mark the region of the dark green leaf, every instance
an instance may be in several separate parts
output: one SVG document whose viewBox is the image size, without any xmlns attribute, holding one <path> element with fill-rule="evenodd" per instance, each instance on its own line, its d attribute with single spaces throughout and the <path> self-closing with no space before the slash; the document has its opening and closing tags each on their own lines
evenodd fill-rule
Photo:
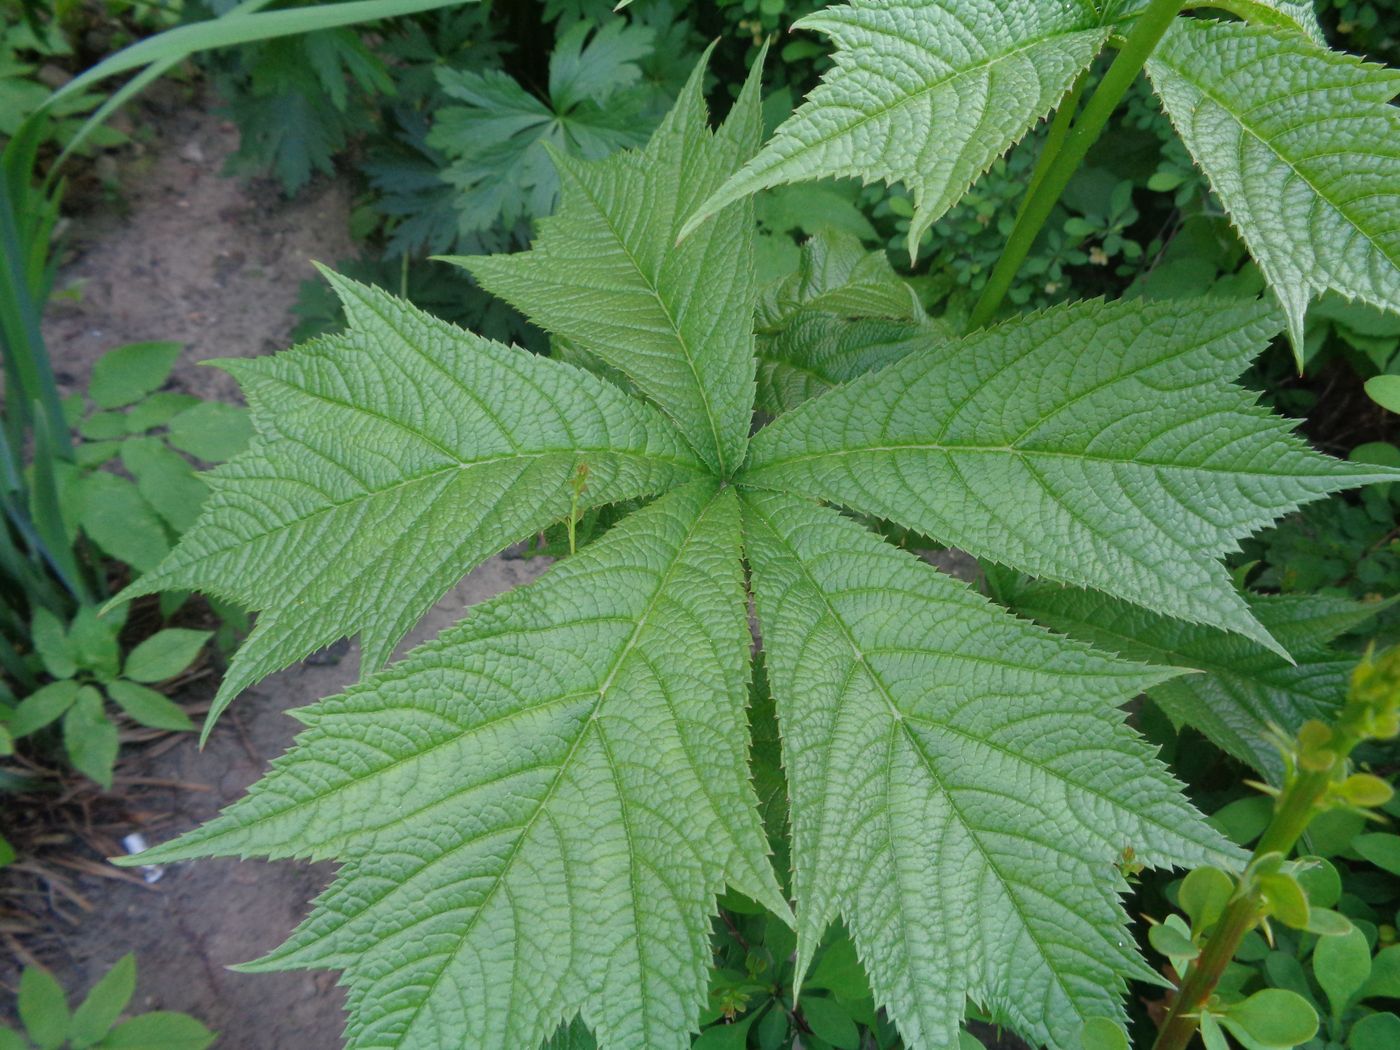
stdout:
<svg viewBox="0 0 1400 1050">
<path fill-rule="evenodd" d="M 797 1006 L 814 1034 L 840 1050 L 858 1050 L 860 1039 L 859 1031 L 846 1009 L 833 999 L 817 997 L 806 997 Z"/>
</svg>

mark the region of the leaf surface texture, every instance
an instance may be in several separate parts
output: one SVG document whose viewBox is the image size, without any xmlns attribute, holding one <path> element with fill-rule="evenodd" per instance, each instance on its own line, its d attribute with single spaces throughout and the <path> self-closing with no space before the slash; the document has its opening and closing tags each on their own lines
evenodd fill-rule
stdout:
<svg viewBox="0 0 1400 1050">
<path fill-rule="evenodd" d="M 143 859 L 220 855 L 335 857 L 344 866 L 293 938 L 254 968 L 333 967 L 346 970 L 351 1014 L 349 1048 L 536 1047 L 579 1011 L 604 1046 L 684 1050 L 706 995 L 710 917 L 726 882 L 785 915 L 788 909 L 772 874 L 747 767 L 748 628 L 739 550 L 739 510 L 735 493 L 702 481 L 665 496 L 532 584 L 489 602 L 413 656 L 345 693 L 298 712 L 309 727 L 250 794 L 214 821 Z"/>
<path fill-rule="evenodd" d="M 1124 725 L 1118 706 L 1143 687 L 1174 673 L 1116 661 L 1009 615 L 957 582 L 829 509 L 777 493 L 745 496 L 745 538 L 790 785 L 800 973 L 831 921 L 846 920 L 876 993 L 912 1047 L 954 1046 L 968 997 L 1034 1040 L 1073 1047 L 1085 1017 L 1119 1015 L 1123 977 L 1151 974 L 1136 956 L 1117 897 L 1126 887 L 1112 862 L 1127 845 L 1150 863 L 1199 863 L 1224 848 L 1196 815 L 1146 743 Z"/>
<path fill-rule="evenodd" d="M 1400 70 L 1387 69 L 1320 46 L 1301 33 L 1235 23 L 1177 20 L 1146 68 L 1179 134 L 1203 170 L 1285 310 L 1295 353 L 1301 355 L 1306 304 L 1328 289 L 1390 311 L 1400 310 L 1400 112 L 1391 102 L 1400 90 Z"/>
<path fill-rule="evenodd" d="M 1165 617 L 1095 592 L 1038 582 L 1015 593 L 1012 603 L 1019 612 L 1107 651 L 1144 663 L 1193 668 L 1202 673 L 1184 675 L 1155 685 L 1147 691 L 1178 727 L 1188 724 L 1202 731 L 1215 744 L 1278 782 L 1284 770 L 1272 731 L 1275 727 L 1292 737 L 1307 719 L 1331 720 L 1346 695 L 1348 678 L 1357 661 L 1354 655 L 1333 649 L 1327 643 L 1373 616 L 1384 603 L 1358 603 L 1345 598 L 1323 595 L 1249 595 L 1247 600 L 1254 615 L 1293 657 L 1293 663 L 1248 639 Z"/>
<path fill-rule="evenodd" d="M 1088 302 L 1061 307 L 952 342 L 941 341 L 785 414 L 755 437 L 744 480 L 751 485 L 806 494 L 891 520 L 938 540 L 1026 572 L 1099 589 L 1177 617 L 1236 631 L 1279 650 L 1239 597 L 1217 558 L 1239 539 L 1306 501 L 1339 489 L 1393 476 L 1384 469 L 1337 462 L 1310 450 L 1284 421 L 1256 405 L 1254 396 L 1231 383 L 1277 328 L 1264 305 L 1213 300 L 1174 300 L 1148 304 Z"/>
<path fill-rule="evenodd" d="M 405 632 L 465 573 L 495 552 L 569 514 L 578 464 L 587 464 L 586 506 L 662 491 L 680 479 L 696 477 L 699 463 L 661 415 L 583 371 L 465 333 L 373 288 L 330 276 L 345 303 L 351 330 L 268 358 L 224 363 L 243 385 L 259 433 L 249 451 L 207 476 L 212 491 L 196 523 L 173 554 L 126 592 L 128 596 L 169 588 L 199 589 L 261 612 L 256 627 L 237 652 L 211 711 L 211 720 L 239 691 L 266 675 L 344 636 L 360 633 L 366 667 L 382 665 Z"/>
<path fill-rule="evenodd" d="M 701 234 L 676 247 L 684 203 L 704 198 L 757 147 L 761 128 L 757 72 L 752 75 L 726 124 L 713 134 L 707 125 L 699 67 L 644 151 L 626 151 L 593 165 L 555 154 L 564 191 L 559 213 L 539 223 L 540 235 L 531 252 L 460 259 L 487 289 L 514 305 L 547 330 L 576 344 L 622 374 L 674 419 L 704 461 L 721 474 L 734 470 L 742 459 L 749 430 L 753 397 L 753 217 L 751 203 L 731 209 Z"/>
<path fill-rule="evenodd" d="M 833 40 L 835 66 L 768 143 L 695 214 L 688 231 L 726 205 L 763 188 L 816 178 L 848 176 L 908 185 L 916 203 L 909 233 L 911 254 L 930 225 L 962 196 L 968 186 L 1057 103 L 1079 72 L 1087 66 L 1108 36 L 1095 3 L 1083 0 L 1048 3 L 1004 3 L 993 0 L 853 0 L 803 17 L 793 27 L 818 31 Z"/>
</svg>

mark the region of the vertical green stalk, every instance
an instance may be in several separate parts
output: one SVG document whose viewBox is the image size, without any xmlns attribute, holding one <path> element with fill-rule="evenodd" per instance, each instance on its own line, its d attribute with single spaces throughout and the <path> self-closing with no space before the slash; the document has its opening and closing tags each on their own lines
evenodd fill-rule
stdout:
<svg viewBox="0 0 1400 1050">
<path fill-rule="evenodd" d="M 1245 935 L 1268 915 L 1268 902 L 1252 874 L 1256 862 L 1270 855 L 1288 857 L 1314 816 L 1341 800 L 1346 802 L 1348 756 L 1362 740 L 1393 738 L 1400 729 L 1400 649 L 1395 649 L 1374 660 L 1368 655 L 1354 673 L 1347 703 L 1332 727 L 1313 721 L 1304 725 L 1287 757 L 1287 774 L 1270 823 L 1255 846 L 1244 874 L 1237 880 L 1234 895 L 1187 972 L 1151 1050 L 1185 1050 L 1200 1025 L 1200 1017 Z M 1352 780 L 1375 779 L 1362 774 Z"/>
<path fill-rule="evenodd" d="M 1086 67 L 1078 76 L 1058 106 L 1048 130 L 1024 196 L 1018 208 L 1017 219 L 1024 213 L 1044 178 L 1051 163 L 1058 154 L 1069 131 L 1091 73 L 1092 67 Z"/>
<path fill-rule="evenodd" d="M 31 405 L 37 403 L 43 407 L 50 430 L 49 436 L 54 454 L 71 461 L 73 454 L 71 437 L 65 424 L 56 386 L 40 330 L 39 312 L 25 263 L 30 256 L 30 246 L 25 244 L 20 234 L 18 204 L 33 204 L 32 195 L 16 196 L 10 179 L 0 176 L 0 281 L 0 335 L 3 339 L 7 381 L 7 425 L 16 426 L 15 419 L 28 422 L 32 419 Z M 20 446 L 11 433 L 11 444 L 17 454 Z"/>
<path fill-rule="evenodd" d="M 1057 150 L 1049 139 L 1032 183 L 1009 239 L 971 314 L 969 328 L 984 327 L 996 313 L 1035 240 L 1059 198 L 1173 20 L 1186 4 L 1186 0 L 1153 0 L 1139 16 L 1117 56 Z"/>
</svg>

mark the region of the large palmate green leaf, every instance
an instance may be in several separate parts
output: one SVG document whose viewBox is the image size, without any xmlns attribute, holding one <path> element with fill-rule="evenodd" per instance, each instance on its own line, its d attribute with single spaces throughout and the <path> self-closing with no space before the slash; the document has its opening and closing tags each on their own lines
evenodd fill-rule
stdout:
<svg viewBox="0 0 1400 1050">
<path fill-rule="evenodd" d="M 588 467 L 580 504 L 594 505 L 656 492 L 697 473 L 699 463 L 661 416 L 586 372 L 473 336 L 372 288 L 329 275 L 345 305 L 351 330 L 270 358 L 223 363 L 241 381 L 258 433 L 250 450 L 207 476 L 212 493 L 178 548 L 122 597 L 175 588 L 201 589 L 260 612 L 256 628 L 236 653 L 211 710 L 211 721 L 237 693 L 262 677 L 344 636 L 360 633 L 366 667 L 382 665 L 403 635 L 452 584 L 487 556 L 571 513 L 580 465 Z"/>
<path fill-rule="evenodd" d="M 756 78 L 717 134 L 707 128 L 699 69 L 646 150 L 591 163 L 560 159 L 565 203 L 530 253 L 469 263 L 488 285 L 520 305 L 594 374 L 467 335 L 381 293 L 337 279 L 351 331 L 267 360 L 238 363 L 258 432 L 252 447 L 215 473 L 201 519 L 134 594 L 167 587 L 208 589 L 263 611 L 220 696 L 338 635 L 360 631 L 372 667 L 458 574 L 511 540 L 594 505 L 648 499 L 531 585 L 490 602 L 401 662 L 299 715 L 308 728 L 262 782 L 214 822 L 129 863 L 218 855 L 335 858 L 340 874 L 289 942 L 254 966 L 343 970 L 352 1050 L 558 1049 L 683 1050 L 702 1013 L 716 896 L 727 886 L 792 919 L 766 851 L 789 813 L 801 967 L 833 920 L 849 924 L 878 998 L 914 1050 L 950 1047 L 969 999 L 1053 1050 L 1075 1050 L 1085 1017 L 1120 1018 L 1123 979 L 1154 977 L 1136 956 L 1119 903 L 1123 851 L 1160 866 L 1234 859 L 1124 720 L 1118 705 L 1180 672 L 1126 661 L 1017 618 L 816 501 L 841 502 L 1046 577 L 1094 585 L 1163 613 L 1226 626 L 1275 647 L 1293 637 L 1267 616 L 1255 620 L 1215 559 L 1241 535 L 1307 498 L 1398 472 L 1339 463 L 1314 453 L 1232 381 L 1278 326 L 1264 305 L 1214 301 L 1065 306 L 956 341 L 931 324 L 879 257 L 813 245 L 796 276 L 760 299 L 753 285 L 751 210 L 736 205 L 677 247 L 681 216 L 743 163 L 760 135 Z M 752 634 L 744 583 L 745 553 L 769 675 L 749 720 Z M 750 442 L 759 356 L 780 417 Z M 1042 16 L 969 4 L 1006 26 Z"/>
<path fill-rule="evenodd" d="M 1165 38 L 1146 68 L 1180 136 L 1205 173 L 1287 313 L 1290 335 L 1301 364 L 1304 316 L 1308 302 L 1328 289 L 1390 311 L 1400 309 L 1400 112 L 1391 102 L 1400 90 L 1400 70 L 1386 69 L 1324 48 L 1296 31 L 1181 19 Z"/>
<path fill-rule="evenodd" d="M 1335 490 L 1397 476 L 1386 469 L 1334 461 L 1311 450 L 1232 381 L 1278 328 L 1271 312 L 1261 304 L 1208 300 L 1070 304 L 952 342 L 941 341 L 780 417 L 754 439 L 744 482 L 833 501 L 885 518 L 976 554 L 1036 575 L 1096 588 L 1176 617 L 1235 631 L 1283 652 L 1237 594 L 1217 558 L 1240 538 L 1300 504 Z"/>
<path fill-rule="evenodd" d="M 564 192 L 559 213 L 539 223 L 539 238 L 530 252 L 460 260 L 487 289 L 516 306 L 547 330 L 583 346 L 601 361 L 624 374 L 642 392 L 674 418 L 706 463 L 723 475 L 742 461 L 750 424 L 753 395 L 753 218 L 751 205 L 736 206 L 701 234 L 678 248 L 674 245 L 687 203 L 706 198 L 757 147 L 762 128 L 759 95 L 760 59 L 725 125 L 712 135 L 705 118 L 702 63 L 643 152 L 623 152 L 599 164 L 586 164 L 556 154 Z"/>
<path fill-rule="evenodd" d="M 687 225 L 687 233 L 724 206 L 758 190 L 790 182 L 833 176 L 848 176 L 906 183 L 913 193 L 916 209 L 908 231 L 911 256 L 926 229 L 961 197 L 973 180 L 1056 104 L 1109 36 L 1093 0 L 1011 3 L 994 0 L 853 0 L 802 18 L 794 26 L 825 33 L 835 43 L 834 66 L 794 115 L 782 124 L 763 150 L 703 205 Z"/>
<path fill-rule="evenodd" d="M 1345 598 L 1317 595 L 1248 595 L 1248 603 L 1255 616 L 1296 662 L 1286 661 L 1253 641 L 1137 608 L 1104 594 L 1039 582 L 1009 595 L 1012 607 L 1046 625 L 1133 660 L 1160 665 L 1193 668 L 1203 673 L 1184 675 L 1155 685 L 1147 691 L 1177 726 L 1191 725 L 1205 733 L 1219 747 L 1277 780 L 1284 772 L 1275 733 L 1280 729 L 1290 739 L 1307 719 L 1330 719 L 1344 699 L 1356 656 L 1329 648 L 1328 642 L 1374 615 L 1383 603 L 1357 603 Z"/>
<path fill-rule="evenodd" d="M 791 800 L 799 971 L 807 965 L 827 925 L 841 916 L 850 929 L 875 991 L 912 1047 L 953 1047 L 968 998 L 1035 1040 L 1073 1047 L 1085 1018 L 1122 1016 L 1118 1001 L 1126 976 L 1153 979 L 1133 947 L 1117 897 L 1127 886 L 1111 861 L 1129 846 L 1148 863 L 1197 863 L 1227 851 L 1223 841 L 1205 829 L 1149 746 L 1124 725 L 1118 705 L 1171 672 L 1118 662 L 1017 619 L 906 552 L 897 550 L 838 513 L 779 493 L 745 496 L 745 541 L 780 725 Z"/>
<path fill-rule="evenodd" d="M 347 692 L 297 713 L 310 728 L 247 797 L 211 823 L 144 857 L 145 862 L 211 855 L 335 857 L 343 863 L 338 879 L 288 942 L 253 968 L 330 967 L 345 969 L 351 1008 L 349 1047 L 446 1050 L 450 1047 L 535 1047 L 579 1011 L 605 1047 L 687 1048 L 706 990 L 710 915 L 726 882 L 784 915 L 788 908 L 774 879 L 746 770 L 749 631 L 739 550 L 739 508 L 734 492 L 702 481 L 666 496 L 530 585 L 496 599 L 407 659 Z"/>
</svg>

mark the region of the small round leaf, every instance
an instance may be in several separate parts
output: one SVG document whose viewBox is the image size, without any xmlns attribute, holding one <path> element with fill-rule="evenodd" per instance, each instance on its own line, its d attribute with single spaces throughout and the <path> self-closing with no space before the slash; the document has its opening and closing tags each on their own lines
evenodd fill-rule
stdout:
<svg viewBox="0 0 1400 1050">
<path fill-rule="evenodd" d="M 1335 1016 L 1340 1016 L 1354 995 L 1361 990 L 1371 973 L 1371 955 L 1367 938 L 1361 930 L 1355 928 L 1347 934 L 1320 939 L 1314 951 L 1313 960 L 1314 975 L 1327 995 Z"/>
<path fill-rule="evenodd" d="M 1234 892 L 1234 881 L 1224 872 L 1217 868 L 1207 866 L 1194 869 L 1187 874 L 1181 885 L 1178 898 L 1181 907 L 1190 920 L 1192 929 L 1198 933 L 1209 929 L 1219 919 Z"/>
<path fill-rule="evenodd" d="M 1263 1047 L 1274 1048 L 1288 1048 L 1306 1042 L 1316 1034 L 1318 1029 L 1318 1017 L 1312 1006 L 1305 999 L 1291 991 L 1270 988 L 1257 992 L 1241 1002 L 1230 1006 L 1220 1017 L 1221 1022 L 1229 1029 Z"/>
<path fill-rule="evenodd" d="M 1353 1026 L 1347 1040 L 1348 1050 L 1393 1050 L 1400 1045 L 1400 1017 L 1393 1013 L 1376 1013 L 1363 1018 Z"/>
<path fill-rule="evenodd" d="M 1400 414 L 1400 375 L 1377 375 L 1366 381 L 1365 386 L 1365 391 L 1372 400 L 1390 412 Z"/>
</svg>

